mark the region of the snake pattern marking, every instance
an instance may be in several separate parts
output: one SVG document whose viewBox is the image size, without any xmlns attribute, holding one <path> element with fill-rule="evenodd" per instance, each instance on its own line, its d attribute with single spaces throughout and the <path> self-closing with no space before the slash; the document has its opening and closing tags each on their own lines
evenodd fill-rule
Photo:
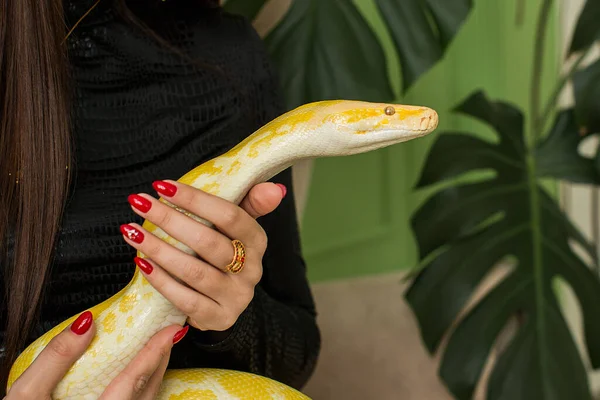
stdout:
<svg viewBox="0 0 600 400">
<path fill-rule="evenodd" d="M 204 163 L 185 174 L 178 182 L 189 185 L 238 204 L 254 185 L 268 180 L 299 160 L 323 157 L 344 156 L 367 152 L 423 136 L 433 131 L 438 126 L 438 115 L 434 110 L 424 107 L 343 100 L 333 100 L 306 104 L 284 114 L 265 125 L 226 153 Z M 97 399 L 115 376 L 119 374 L 156 332 L 169 325 L 185 323 L 186 317 L 147 282 L 138 269 L 125 288 L 107 300 L 91 308 L 97 327 L 97 333 L 85 353 L 73 366 L 58 385 L 52 397 L 56 400 L 82 399 L 87 400 Z M 167 370 L 157 400 L 185 400 L 238 399 L 258 400 L 309 399 L 304 394 L 276 381 L 250 373 L 213 369 Z M 58 325 L 39 338 L 23 351 L 12 367 L 7 388 L 23 373 L 52 338 L 71 324 L 77 315 Z M 149 221 L 145 221 L 143 227 L 158 237 L 191 255 L 196 255 L 190 248 L 175 240 Z M 194 219 L 212 227 L 210 223 L 177 207 L 179 211 Z M 176 207 L 162 198 L 161 202 Z"/>
</svg>

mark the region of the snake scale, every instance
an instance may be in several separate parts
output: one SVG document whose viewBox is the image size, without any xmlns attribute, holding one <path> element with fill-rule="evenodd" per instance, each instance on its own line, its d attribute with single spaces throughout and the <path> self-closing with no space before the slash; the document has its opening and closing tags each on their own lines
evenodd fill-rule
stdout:
<svg viewBox="0 0 600 400">
<path fill-rule="evenodd" d="M 259 129 L 229 151 L 198 166 L 181 177 L 178 181 L 238 204 L 253 186 L 270 179 L 299 160 L 326 157 L 351 155 L 371 151 L 426 135 L 437 127 L 438 115 L 434 110 L 425 107 L 344 100 L 333 100 L 305 104 L 278 117 Z M 107 300 L 90 309 L 97 324 L 97 332 L 90 346 L 64 377 L 53 394 L 54 400 L 80 399 L 89 400 L 98 398 L 111 381 L 141 349 L 153 335 L 166 326 L 185 323 L 186 317 L 147 282 L 143 275 L 136 268 L 133 278 L 125 288 Z M 309 399 L 304 394 L 269 378 L 245 372 L 214 369 L 167 370 L 158 396 L 158 400 L 235 399 Z M 77 316 L 73 316 L 55 327 L 39 338 L 23 351 L 12 367 L 7 388 L 23 373 L 52 338 L 72 323 Z M 190 254 L 196 255 L 191 249 L 171 237 L 149 221 L 145 221 L 143 227 L 165 241 Z M 161 197 L 160 201 L 211 227 L 210 223 L 174 206 Z"/>
</svg>

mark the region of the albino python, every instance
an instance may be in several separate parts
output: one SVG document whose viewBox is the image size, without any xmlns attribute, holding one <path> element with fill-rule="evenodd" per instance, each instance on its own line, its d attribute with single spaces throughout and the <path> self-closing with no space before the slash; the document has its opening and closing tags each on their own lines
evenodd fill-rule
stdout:
<svg viewBox="0 0 600 400">
<path fill-rule="evenodd" d="M 434 110 L 423 107 L 340 100 L 310 103 L 297 108 L 273 120 L 226 153 L 200 165 L 183 176 L 178 181 L 239 204 L 250 188 L 273 177 L 299 160 L 322 157 L 351 155 L 370 151 L 426 135 L 437 127 L 438 117 Z M 147 282 L 143 275 L 137 269 L 129 285 L 109 299 L 91 308 L 97 327 L 97 333 L 88 349 L 69 371 L 53 393 L 54 400 L 79 399 L 97 399 L 111 381 L 141 349 L 153 335 L 166 326 L 185 323 L 186 317 Z M 305 395 L 274 380 L 244 372 L 213 369 L 167 370 L 158 396 L 158 400 L 197 399 L 308 399 Z M 52 338 L 72 323 L 76 315 L 55 327 L 30 345 L 17 359 L 11 370 L 8 387 L 20 376 Z M 143 227 L 165 241 L 190 254 L 196 255 L 191 249 L 172 238 L 152 223 L 145 221 Z M 183 210 L 177 209 L 190 217 L 212 227 L 209 223 Z M 161 198 L 162 202 L 174 206 Z"/>
</svg>

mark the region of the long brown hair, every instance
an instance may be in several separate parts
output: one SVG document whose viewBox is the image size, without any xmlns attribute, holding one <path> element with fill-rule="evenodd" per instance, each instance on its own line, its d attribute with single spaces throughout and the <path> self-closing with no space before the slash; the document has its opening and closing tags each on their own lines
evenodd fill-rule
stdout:
<svg viewBox="0 0 600 400">
<path fill-rule="evenodd" d="M 71 179 L 69 166 L 72 161 L 72 148 L 70 122 L 70 90 L 65 36 L 67 32 L 63 9 L 63 0 L 0 0 L 0 265 L 4 267 L 6 325 L 4 341 L 4 355 L 0 369 L 0 396 L 4 393 L 9 371 L 19 352 L 26 343 L 36 318 L 44 287 L 47 280 Z M 115 7 L 124 19 L 144 30 L 163 44 L 166 44 L 129 10 L 124 0 L 113 0 Z M 218 0 L 195 0 L 201 7 L 218 7 Z M 9 231 L 14 241 L 8 244 Z"/>
<path fill-rule="evenodd" d="M 5 351 L 0 378 L 1 392 L 5 390 L 8 371 L 33 324 L 48 271 L 68 189 L 71 148 L 66 48 L 63 42 L 65 35 L 62 0 L 0 0 L 0 242 L 3 246 L 3 254 L 7 323 L 4 343 Z M 10 229 L 15 241 L 9 258 L 7 238 Z"/>
</svg>

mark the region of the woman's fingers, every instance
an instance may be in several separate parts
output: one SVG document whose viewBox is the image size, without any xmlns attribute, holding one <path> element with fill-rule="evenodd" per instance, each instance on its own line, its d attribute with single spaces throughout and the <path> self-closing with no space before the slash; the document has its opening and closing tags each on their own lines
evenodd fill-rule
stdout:
<svg viewBox="0 0 600 400">
<path fill-rule="evenodd" d="M 265 245 L 264 240 L 264 232 L 258 223 L 246 212 L 238 206 L 226 200 L 219 197 L 194 188 L 190 186 L 173 181 L 157 181 L 153 185 L 156 190 L 171 203 L 197 216 L 213 223 L 218 230 L 222 232 L 229 238 L 242 240 L 247 247 L 254 247 L 260 249 Z"/>
<path fill-rule="evenodd" d="M 273 212 L 279 205 L 287 192 L 286 186 L 282 184 L 264 183 L 253 187 L 245 197 L 240 204 L 240 207 L 246 211 L 251 217 L 255 219 Z"/>
<path fill-rule="evenodd" d="M 219 267 L 225 267 L 231 260 L 234 254 L 232 245 L 230 240 L 220 232 L 205 225 L 189 217 L 169 206 L 153 198 L 147 194 L 129 195 L 128 200 L 137 214 L 159 227 L 170 236 L 189 247 L 204 260 L 210 264 Z"/>
<path fill-rule="evenodd" d="M 186 185 L 174 186 L 168 193 L 173 195 L 168 199 L 171 203 L 192 214 L 208 220 L 223 231 L 226 235 L 199 222 L 146 194 L 133 194 L 127 199 L 136 213 L 160 228 L 170 236 L 189 247 L 206 262 L 222 270 L 232 261 L 235 252 L 230 239 L 240 239 L 247 247 L 254 248 L 261 255 L 266 247 L 266 237 L 261 227 L 254 219 L 272 212 L 280 203 L 286 192 L 285 186 L 269 183 L 255 185 L 242 201 L 239 207 L 229 202 Z M 164 197 L 166 192 L 164 188 L 171 182 L 155 183 L 154 185 Z M 211 206 L 218 209 L 210 210 Z"/>
<path fill-rule="evenodd" d="M 129 400 L 138 399 L 147 394 L 147 391 L 157 390 L 155 374 L 160 374 L 162 380 L 162 373 L 160 368 L 170 356 L 171 350 L 175 342 L 181 339 L 190 327 L 182 328 L 174 325 L 163 329 L 151 338 L 147 344 L 119 375 L 113 379 L 100 398 L 100 400 Z"/>
<path fill-rule="evenodd" d="M 31 365 L 19 378 L 11 388 L 7 395 L 6 400 L 29 400 L 50 399 L 55 388 L 71 367 L 85 351 L 89 345 L 95 333 L 92 312 L 86 311 L 75 320 L 71 326 L 53 338 Z M 150 340 L 141 351 L 109 385 L 99 399 L 112 400 L 153 399 L 158 392 L 168 363 L 172 346 L 184 337 L 189 328 L 173 325 L 162 330 L 154 336 Z"/>
<path fill-rule="evenodd" d="M 226 274 L 203 261 L 184 252 L 174 247 L 145 230 L 144 228 L 137 224 L 132 223 L 122 227 L 122 232 L 127 243 L 141 252 L 148 258 L 150 258 L 163 268 L 170 274 L 184 282 L 197 291 L 205 294 L 210 297 L 217 296 L 219 288 L 224 286 L 228 278 Z M 133 239 L 130 240 L 131 232 L 134 232 Z"/>
<path fill-rule="evenodd" d="M 193 317 L 195 326 L 204 329 L 217 329 L 219 325 L 228 321 L 221 321 L 220 317 L 222 314 L 221 305 L 213 298 L 206 295 L 204 291 L 220 293 L 221 291 L 226 290 L 229 285 L 217 286 L 215 287 L 206 282 L 204 284 L 207 288 L 201 293 L 193 290 L 176 281 L 160 266 L 154 262 L 147 259 L 136 257 L 135 262 L 144 273 L 149 283 L 160 293 L 182 312 L 189 316 Z M 208 324 L 200 326 L 196 321 L 206 321 Z"/>
<path fill-rule="evenodd" d="M 139 398 L 139 400 L 155 400 L 161 386 L 161 384 L 169 362 L 169 357 L 164 357 L 148 383 L 147 388 L 143 394 Z"/>
<path fill-rule="evenodd" d="M 95 333 L 92 312 L 86 311 L 79 316 L 70 326 L 52 339 L 31 365 L 19 378 L 14 384 L 7 396 L 7 400 L 18 399 L 22 400 L 49 398 L 55 388 L 70 368 L 85 351 L 89 345 Z"/>
</svg>

